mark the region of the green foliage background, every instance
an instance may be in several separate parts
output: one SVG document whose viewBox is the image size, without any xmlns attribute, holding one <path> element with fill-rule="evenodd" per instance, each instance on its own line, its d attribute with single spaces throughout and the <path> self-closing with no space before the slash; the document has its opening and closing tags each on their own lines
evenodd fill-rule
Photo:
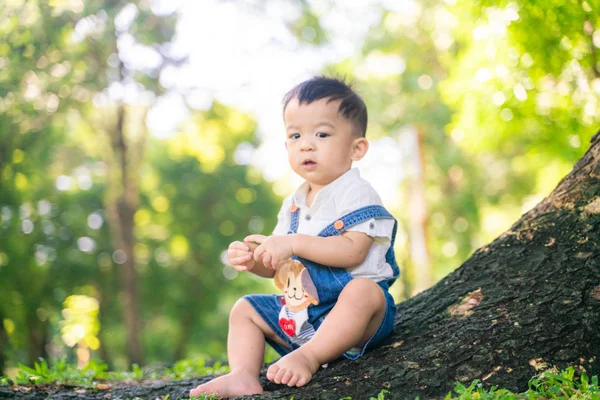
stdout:
<svg viewBox="0 0 600 400">
<path fill-rule="evenodd" d="M 136 170 L 131 178 L 139 190 L 139 204 L 134 217 L 136 269 L 143 329 L 140 333 L 147 362 L 171 363 L 183 357 L 201 354 L 217 357 L 224 353 L 228 310 L 238 297 L 248 292 L 274 290 L 270 283 L 247 276 L 237 277 L 221 260 L 228 243 L 252 232 L 268 233 L 273 227 L 280 200 L 255 168 L 235 162 L 238 145 L 259 147 L 256 118 L 215 101 L 209 111 L 193 111 L 174 137 L 159 140 L 148 135 L 144 119 L 149 108 L 165 91 L 157 79 L 163 67 L 185 63 L 162 50 L 172 39 L 178 15 L 156 16 L 146 2 L 133 3 L 138 14 L 128 27 L 115 26 L 115 17 L 129 1 L 39 1 L 13 0 L 0 3 L 0 369 L 7 371 L 21 362 L 32 366 L 37 357 L 82 359 L 76 349 L 91 349 L 91 357 L 105 359 L 111 367 L 128 368 L 119 257 L 109 222 L 109 205 L 121 193 L 112 133 L 123 111 L 130 163 Z M 473 251 L 507 229 L 525 211 L 550 192 L 584 152 L 598 122 L 600 24 L 597 1 L 446 1 L 420 0 L 403 9 L 376 5 L 381 18 L 351 56 L 326 67 L 324 73 L 351 77 L 370 108 L 369 137 L 375 140 L 388 136 L 400 143 L 407 132 L 419 131 L 422 143 L 422 181 L 427 208 L 426 238 L 435 280 L 459 266 Z M 341 7 L 340 3 L 301 2 L 298 19 L 287 26 L 300 40 L 315 47 L 327 45 L 331 35 L 320 21 Z M 411 261 L 407 203 L 393 210 L 403 226 L 397 252 L 405 274 L 395 294 L 398 301 L 411 295 L 418 267 Z M 142 69 L 126 63 L 119 55 L 118 38 L 125 33 L 162 56 L 160 66 Z M 128 102 L 108 96 L 109 87 L 116 82 L 133 86 L 138 101 Z M 388 60 L 403 67 L 382 72 L 372 67 Z M 407 178 L 398 189 L 401 194 L 411 193 L 413 182 Z"/>
</svg>

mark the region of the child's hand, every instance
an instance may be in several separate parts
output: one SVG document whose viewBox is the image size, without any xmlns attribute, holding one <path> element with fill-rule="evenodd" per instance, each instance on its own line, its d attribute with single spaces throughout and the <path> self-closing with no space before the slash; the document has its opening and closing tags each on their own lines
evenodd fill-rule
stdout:
<svg viewBox="0 0 600 400">
<path fill-rule="evenodd" d="M 280 261 L 287 260 L 293 256 L 292 240 L 294 235 L 275 236 L 253 235 L 245 237 L 244 242 L 249 245 L 256 243 L 260 244 L 254 251 L 254 261 L 262 261 L 262 264 L 267 268 L 276 270 Z"/>
<path fill-rule="evenodd" d="M 241 272 L 244 271 L 250 271 L 254 267 L 255 263 L 253 256 L 253 251 L 256 247 L 256 245 L 250 243 L 246 244 L 239 241 L 235 241 L 230 244 L 227 253 L 228 259 L 234 269 Z"/>
</svg>

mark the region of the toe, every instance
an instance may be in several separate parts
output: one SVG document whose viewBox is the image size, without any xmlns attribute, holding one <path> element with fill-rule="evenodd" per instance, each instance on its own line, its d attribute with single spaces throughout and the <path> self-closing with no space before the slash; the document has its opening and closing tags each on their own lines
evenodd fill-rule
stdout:
<svg viewBox="0 0 600 400">
<path fill-rule="evenodd" d="M 298 381 L 298 377 L 295 375 L 293 375 L 291 379 L 288 381 L 287 385 L 290 387 L 296 386 L 296 384 Z"/>
<path fill-rule="evenodd" d="M 275 377 L 274 380 L 276 383 L 280 384 L 282 379 L 288 370 L 284 368 L 280 368 Z"/>
<path fill-rule="evenodd" d="M 296 384 L 297 387 L 300 387 L 305 385 L 310 381 L 310 377 L 307 377 L 303 376 L 299 378 Z"/>
<path fill-rule="evenodd" d="M 279 367 L 277 364 L 274 364 L 270 366 L 267 371 L 267 379 L 270 379 L 268 380 L 273 381 L 276 375 L 280 368 Z"/>
<path fill-rule="evenodd" d="M 291 371 L 287 371 L 283 376 L 281 380 L 281 383 L 284 384 L 288 384 L 288 383 L 293 376 L 293 373 Z"/>
</svg>

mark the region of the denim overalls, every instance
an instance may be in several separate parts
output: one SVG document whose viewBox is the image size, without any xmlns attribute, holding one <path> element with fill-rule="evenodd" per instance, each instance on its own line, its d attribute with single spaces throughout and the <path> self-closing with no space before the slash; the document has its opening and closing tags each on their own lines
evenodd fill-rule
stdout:
<svg viewBox="0 0 600 400">
<path fill-rule="evenodd" d="M 343 354 L 348 358 L 354 360 L 361 356 L 367 348 L 375 346 L 392 332 L 393 328 L 396 309 L 395 302 L 387 290 L 400 274 L 395 258 L 393 249 L 397 227 L 397 223 L 393 216 L 382 206 L 373 205 L 360 208 L 343 216 L 323 229 L 317 236 L 324 237 L 340 235 L 347 229 L 353 226 L 372 219 L 394 219 L 394 225 L 390 247 L 386 254 L 386 261 L 393 269 L 393 278 L 377 282 L 384 292 L 387 306 L 381 325 L 371 339 L 361 349 L 353 349 Z M 293 258 L 299 260 L 308 270 L 311 278 L 318 292 L 319 304 L 308 306 L 308 321 L 316 331 L 324 319 L 335 304 L 343 288 L 353 277 L 346 269 L 325 266 L 293 255 Z M 255 295 L 243 296 L 256 310 L 269 326 L 289 347 L 285 347 L 267 338 L 267 342 L 282 356 L 300 347 L 281 329 L 278 322 L 279 314 L 282 308 L 281 295 Z M 299 222 L 300 209 L 294 203 L 291 210 L 291 226 L 288 234 L 296 233 Z"/>
</svg>

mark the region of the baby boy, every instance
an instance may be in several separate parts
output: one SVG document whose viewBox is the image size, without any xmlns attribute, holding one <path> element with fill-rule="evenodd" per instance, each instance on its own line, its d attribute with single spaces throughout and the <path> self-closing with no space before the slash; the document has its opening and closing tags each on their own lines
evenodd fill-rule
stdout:
<svg viewBox="0 0 600 400">
<path fill-rule="evenodd" d="M 306 181 L 284 201 L 272 236 L 252 235 L 230 244 L 227 258 L 237 271 L 247 271 L 266 278 L 275 278 L 278 287 L 284 290 L 284 295 L 248 295 L 239 300 L 231 309 L 227 344 L 230 372 L 192 390 L 189 395 L 212 394 L 228 397 L 262 393 L 259 375 L 263 363 L 265 342 L 275 348 L 283 357 L 268 368 L 267 378 L 275 383 L 299 387 L 307 384 L 321 366 L 343 355 L 351 359 L 359 358 L 366 349 L 376 346 L 392 332 L 396 307 L 388 289 L 399 274 L 393 251 L 396 223 L 393 217 L 384 209 L 380 198 L 370 184 L 361 178 L 359 171 L 351 165 L 365 156 L 369 146 L 366 138 L 367 110 L 363 100 L 345 83 L 338 79 L 315 77 L 296 86 L 285 96 L 283 110 L 286 133 L 285 145 L 291 169 Z"/>
</svg>

